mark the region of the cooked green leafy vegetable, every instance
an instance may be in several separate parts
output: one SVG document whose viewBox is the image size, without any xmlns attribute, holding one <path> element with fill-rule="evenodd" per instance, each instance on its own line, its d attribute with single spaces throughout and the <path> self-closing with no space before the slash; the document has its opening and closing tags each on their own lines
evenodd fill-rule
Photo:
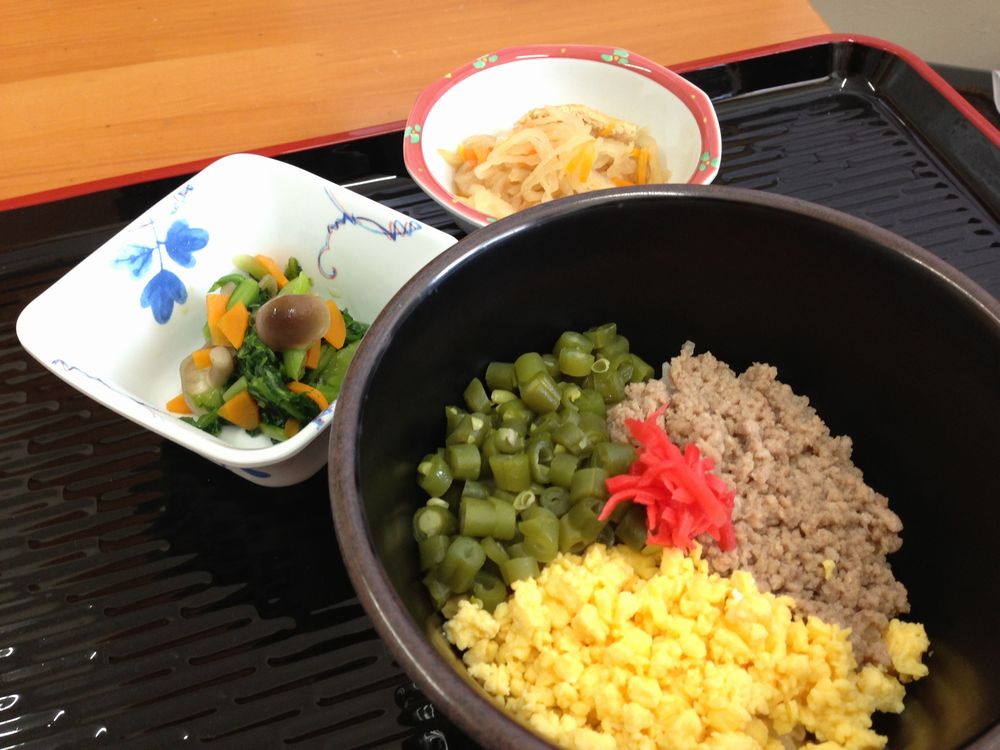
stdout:
<svg viewBox="0 0 1000 750">
<path fill-rule="evenodd" d="M 210 288 L 206 300 L 208 320 L 204 328 L 205 344 L 186 358 L 181 367 L 182 393 L 170 401 L 167 408 L 183 415 L 182 420 L 216 436 L 225 422 L 241 426 L 251 434 L 263 434 L 274 440 L 285 440 L 337 398 L 345 374 L 369 325 L 353 318 L 347 310 L 341 310 L 331 301 L 316 305 L 311 280 L 294 257 L 281 269 L 273 260 L 263 255 L 234 257 L 234 264 L 240 271 L 221 276 Z M 305 349 L 300 342 L 281 344 L 281 326 L 298 326 L 311 341 Z M 258 333 L 257 322 L 261 308 L 280 295 L 282 303 L 268 319 L 268 331 Z"/>
</svg>

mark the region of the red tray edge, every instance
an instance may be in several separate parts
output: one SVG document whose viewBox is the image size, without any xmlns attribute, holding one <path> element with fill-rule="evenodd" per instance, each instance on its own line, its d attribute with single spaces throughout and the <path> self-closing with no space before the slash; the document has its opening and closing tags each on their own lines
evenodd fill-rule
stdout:
<svg viewBox="0 0 1000 750">
<path fill-rule="evenodd" d="M 824 44 L 843 42 L 858 43 L 888 52 L 904 60 L 995 145 L 1000 149 L 1000 132 L 920 57 L 906 48 L 881 38 L 842 32 L 811 36 L 694 60 L 668 66 L 674 71 L 681 73 Z M 74 184 L 0 200 L 0 212 L 79 196 L 100 191 L 197 172 L 226 154 L 220 155 Z M 404 120 L 253 149 L 244 152 L 271 157 L 381 135 L 403 129 Z"/>
</svg>

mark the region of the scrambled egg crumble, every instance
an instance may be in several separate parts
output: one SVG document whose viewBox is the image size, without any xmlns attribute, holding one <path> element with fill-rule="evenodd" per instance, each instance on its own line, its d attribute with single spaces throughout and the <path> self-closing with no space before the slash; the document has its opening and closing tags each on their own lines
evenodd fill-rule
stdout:
<svg viewBox="0 0 1000 750">
<path fill-rule="evenodd" d="M 791 744 L 820 750 L 882 748 L 887 740 L 870 729 L 873 711 L 902 712 L 905 681 L 927 674 L 920 658 L 929 645 L 922 625 L 894 621 L 885 637 L 898 678 L 870 665 L 858 670 L 846 628 L 796 616 L 792 599 L 758 591 L 751 574 L 738 570 L 729 579 L 710 573 L 698 549 L 689 555 L 673 548 L 654 555 L 639 554 L 622 545 L 609 548 L 596 544 L 581 555 L 560 555 L 536 578 L 514 583 L 514 594 L 490 615 L 476 603 L 463 600 L 445 626 L 445 634 L 461 650 L 469 671 L 499 703 L 559 745 L 574 749 L 682 749 L 783 750 Z"/>
</svg>

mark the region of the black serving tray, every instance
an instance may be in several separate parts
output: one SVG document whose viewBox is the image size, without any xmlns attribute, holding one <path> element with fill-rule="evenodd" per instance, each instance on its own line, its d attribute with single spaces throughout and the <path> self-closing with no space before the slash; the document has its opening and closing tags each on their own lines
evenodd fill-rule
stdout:
<svg viewBox="0 0 1000 750">
<path fill-rule="evenodd" d="M 73 390 L 30 358 L 17 342 L 13 325 L 22 308 L 68 269 L 189 175 L 174 175 L 0 212 L 0 519 L 0 746 L 73 748 L 101 744 L 140 747 L 462 748 L 471 743 L 423 698 L 381 643 L 351 588 L 332 527 L 325 473 L 291 489 L 259 488 L 119 417 Z M 914 57 L 875 40 L 828 37 L 679 68 L 714 98 L 725 146 L 717 183 L 784 193 L 845 210 L 905 236 L 951 262 L 996 296 L 1000 296 L 1000 143 L 983 119 Z M 351 142 L 307 148 L 278 156 L 459 237 L 462 231 L 404 175 L 399 131 Z"/>
</svg>

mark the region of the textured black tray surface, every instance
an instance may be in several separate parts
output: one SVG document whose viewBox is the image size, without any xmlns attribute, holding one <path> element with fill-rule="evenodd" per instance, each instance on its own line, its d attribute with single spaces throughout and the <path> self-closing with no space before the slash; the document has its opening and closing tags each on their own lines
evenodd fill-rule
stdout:
<svg viewBox="0 0 1000 750">
<path fill-rule="evenodd" d="M 468 741 L 427 703 L 389 656 L 351 590 L 331 525 L 325 476 L 321 473 L 296 488 L 272 490 L 250 484 L 125 421 L 66 386 L 29 357 L 15 339 L 14 322 L 23 306 L 124 224 L 182 180 L 165 180 L 0 214 L 0 468 L 0 737 L 6 747 L 78 747 L 94 743 L 160 748 L 200 744 L 223 747 L 438 748 L 468 746 Z M 687 75 L 716 98 L 725 147 L 719 183 L 773 191 L 823 203 L 880 224 L 934 251 L 1000 297 L 1000 157 L 984 137 L 951 112 L 910 68 L 889 54 L 838 43 L 694 72 Z M 402 176 L 398 133 L 394 135 L 291 155 L 285 159 L 341 183 L 380 177 L 355 189 L 429 224 L 460 235 L 445 214 Z M 920 106 L 946 115 L 914 120 Z"/>
</svg>

